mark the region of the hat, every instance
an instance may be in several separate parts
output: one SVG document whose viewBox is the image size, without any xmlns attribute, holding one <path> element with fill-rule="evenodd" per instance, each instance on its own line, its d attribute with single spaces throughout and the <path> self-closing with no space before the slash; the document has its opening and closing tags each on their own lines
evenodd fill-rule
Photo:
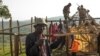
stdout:
<svg viewBox="0 0 100 56">
<path fill-rule="evenodd" d="M 35 22 L 34 26 L 41 24 L 45 26 L 47 26 L 47 22 L 46 24 L 45 19 L 39 18 L 35 18 Z"/>
</svg>

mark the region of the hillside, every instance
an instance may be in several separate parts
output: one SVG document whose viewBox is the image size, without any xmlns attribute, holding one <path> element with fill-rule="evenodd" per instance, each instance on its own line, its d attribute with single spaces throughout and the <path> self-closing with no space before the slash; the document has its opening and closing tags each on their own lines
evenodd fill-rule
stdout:
<svg viewBox="0 0 100 56">
<path fill-rule="evenodd" d="M 62 16 L 56 16 L 58 17 L 52 17 L 47 19 L 50 20 L 57 20 L 62 19 L 63 21 L 64 17 Z"/>
<path fill-rule="evenodd" d="M 27 33 L 31 32 L 31 26 L 24 26 L 26 27 L 21 27 L 20 30 L 21 33 Z M 25 20 L 23 21 L 19 21 L 19 25 L 21 26 L 26 24 L 30 24 L 31 22 L 31 20 Z M 64 20 L 64 17 L 62 16 L 56 16 L 58 17 L 53 17 L 46 19 L 49 20 L 57 20 L 61 19 Z M 4 26 L 5 30 L 7 28 L 9 28 L 9 22 L 7 21 L 4 22 Z M 15 27 L 17 26 L 17 21 L 13 21 L 12 23 L 12 27 Z M 14 28 L 13 31 L 14 33 L 19 31 L 17 29 L 16 27 L 15 30 Z M 0 29 L 2 29 L 2 22 L 0 20 Z M 100 20 L 96 20 L 96 21 L 98 24 Z M 8 32 L 7 30 L 6 32 Z M 34 29 L 33 28 L 33 30 L 34 30 Z"/>
<path fill-rule="evenodd" d="M 30 27 L 32 26 L 24 26 L 26 27 L 21 27 L 20 30 L 21 33 L 27 33 L 31 32 L 30 28 L 31 29 Z M 31 20 L 26 20 L 22 21 L 19 21 L 19 25 L 22 26 L 20 25 L 30 24 L 31 22 Z M 58 17 L 53 17 L 47 19 L 49 20 L 56 20 L 63 19 L 63 16 L 56 16 Z M 4 29 L 9 28 L 9 22 L 8 21 L 4 21 Z M 17 26 L 17 21 L 13 21 L 12 23 L 12 27 L 15 27 Z M 19 31 L 17 29 L 16 27 L 15 30 L 14 28 L 13 31 L 14 33 Z M 2 29 L 2 22 L 0 20 L 0 29 Z M 9 31 L 4 31 L 7 32 Z"/>
</svg>

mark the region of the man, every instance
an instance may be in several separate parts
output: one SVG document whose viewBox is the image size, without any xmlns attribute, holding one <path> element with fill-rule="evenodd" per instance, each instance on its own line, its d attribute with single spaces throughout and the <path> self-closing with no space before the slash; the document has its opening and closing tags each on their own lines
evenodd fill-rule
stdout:
<svg viewBox="0 0 100 56">
<path fill-rule="evenodd" d="M 66 5 L 63 9 L 64 18 L 67 19 L 68 18 L 69 20 L 69 16 L 71 3 L 68 3 L 68 5 Z"/>
<path fill-rule="evenodd" d="M 83 6 L 82 4 L 81 6 L 80 6 L 77 8 L 79 12 L 79 18 L 80 16 L 79 23 L 80 24 L 85 22 L 85 20 L 87 11 L 86 10 Z"/>
<path fill-rule="evenodd" d="M 28 34 L 26 38 L 26 56 L 51 56 L 50 53 L 50 49 L 56 48 L 59 44 L 60 43 L 55 42 L 50 45 L 47 39 L 43 34 L 43 32 L 46 26 L 47 26 L 45 22 L 46 21 L 42 21 L 44 20 L 40 18 L 36 18 L 35 21 L 35 26 L 34 24 L 35 32 Z"/>
<path fill-rule="evenodd" d="M 68 30 L 68 24 L 69 26 L 68 22 L 69 24 L 71 20 L 69 17 L 70 9 L 71 3 L 67 3 L 69 4 L 67 5 L 63 8 L 63 13 L 66 23 L 66 27 Z"/>
</svg>

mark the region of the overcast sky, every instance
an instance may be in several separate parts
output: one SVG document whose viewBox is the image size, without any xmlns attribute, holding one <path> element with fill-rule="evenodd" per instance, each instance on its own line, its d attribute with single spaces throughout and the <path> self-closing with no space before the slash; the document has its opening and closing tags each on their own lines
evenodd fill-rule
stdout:
<svg viewBox="0 0 100 56">
<path fill-rule="evenodd" d="M 71 11 L 70 15 L 73 15 L 77 10 L 78 5 L 84 4 L 83 5 L 85 8 L 90 10 L 90 15 L 94 17 L 100 17 L 100 13 L 99 10 L 100 12 L 99 4 L 100 6 L 100 1 L 98 0 L 3 0 L 3 3 L 8 6 L 9 9 L 12 15 L 12 18 L 15 20 L 27 20 L 31 18 L 32 17 L 36 16 L 45 18 L 47 16 L 48 17 L 63 16 L 63 15 L 62 11 L 64 6 L 68 4 L 69 2 L 72 3 L 71 10 L 69 11 Z"/>
</svg>

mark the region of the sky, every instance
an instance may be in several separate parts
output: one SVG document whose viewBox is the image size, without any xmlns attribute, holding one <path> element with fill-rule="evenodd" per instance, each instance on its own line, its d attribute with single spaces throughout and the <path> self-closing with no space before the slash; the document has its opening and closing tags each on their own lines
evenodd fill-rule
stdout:
<svg viewBox="0 0 100 56">
<path fill-rule="evenodd" d="M 70 9 L 71 13 L 70 14 L 71 17 L 77 10 L 77 7 L 82 4 L 84 7 L 85 8 L 90 10 L 90 13 L 89 14 L 93 17 L 100 17 L 100 11 L 99 13 L 100 7 L 99 9 L 100 1 L 98 0 L 2 0 L 4 5 L 7 5 L 9 9 L 12 16 L 13 20 L 30 20 L 30 18 L 36 16 L 36 17 L 40 17 L 45 18 L 47 15 L 48 18 L 53 17 L 59 16 L 63 16 L 63 15 L 62 11 L 64 6 L 68 4 L 69 2 L 73 4 L 72 5 Z"/>
</svg>

